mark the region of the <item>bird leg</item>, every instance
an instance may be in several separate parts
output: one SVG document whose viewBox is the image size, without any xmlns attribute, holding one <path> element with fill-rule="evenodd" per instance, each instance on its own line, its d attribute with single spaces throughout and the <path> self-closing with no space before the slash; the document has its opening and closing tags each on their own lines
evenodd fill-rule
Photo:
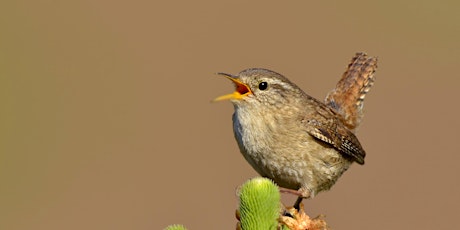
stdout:
<svg viewBox="0 0 460 230">
<path fill-rule="evenodd" d="M 299 196 L 296 201 L 293 207 L 297 210 L 300 211 L 300 204 L 302 203 L 303 197 L 301 196 Z"/>
<path fill-rule="evenodd" d="M 279 190 L 279 191 L 283 193 L 287 193 L 295 195 L 299 196 L 298 197 L 293 207 L 297 210 L 300 211 L 300 205 L 302 202 L 303 198 L 309 198 L 311 195 L 309 190 L 307 189 L 302 189 L 302 188 L 298 190 L 289 189 L 280 187 Z"/>
<path fill-rule="evenodd" d="M 282 193 L 286 193 L 295 195 L 299 196 L 303 196 L 302 191 L 298 190 L 296 190 L 285 188 L 279 187 L 279 191 Z"/>
</svg>

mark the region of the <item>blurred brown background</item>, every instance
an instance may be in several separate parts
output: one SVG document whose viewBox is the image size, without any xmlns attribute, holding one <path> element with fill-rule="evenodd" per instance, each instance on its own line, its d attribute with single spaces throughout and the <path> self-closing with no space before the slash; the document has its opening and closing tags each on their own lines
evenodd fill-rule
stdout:
<svg viewBox="0 0 460 230">
<path fill-rule="evenodd" d="M 311 95 L 322 99 L 335 85 L 354 53 L 361 50 L 380 58 L 376 83 L 365 103 L 365 118 L 358 135 L 368 154 L 364 167 L 354 165 L 329 192 L 321 193 L 313 200 L 304 202 L 310 215 L 326 214 L 328 223 L 335 229 L 459 229 L 460 187 L 459 117 L 460 3 L 452 1 L 352 1 L 327 2 L 323 1 L 170 1 L 7 1 L 0 2 L 0 229 L 162 229 L 170 224 L 181 223 L 192 229 L 235 229 L 234 211 L 237 206 L 235 188 L 256 174 L 239 153 L 232 131 L 231 122 L 232 107 L 230 103 L 209 103 L 212 98 L 233 91 L 231 83 L 214 75 L 218 71 L 234 73 L 249 67 L 264 67 L 283 73 Z M 291 205 L 295 197 L 283 196 L 283 202 Z"/>
</svg>

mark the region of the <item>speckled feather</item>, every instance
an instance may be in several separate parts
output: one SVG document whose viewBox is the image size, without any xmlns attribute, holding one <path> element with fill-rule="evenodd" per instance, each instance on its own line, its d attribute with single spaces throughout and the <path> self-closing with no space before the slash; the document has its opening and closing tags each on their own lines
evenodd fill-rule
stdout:
<svg viewBox="0 0 460 230">
<path fill-rule="evenodd" d="M 308 117 L 303 120 L 304 126 L 309 134 L 320 140 L 332 145 L 341 153 L 345 156 L 350 158 L 360 164 L 364 164 L 365 152 L 356 136 L 348 129 L 341 122 L 339 116 L 330 116 L 335 113 L 327 110 L 331 110 L 319 102 L 313 102 L 317 104 L 316 115 Z"/>
<path fill-rule="evenodd" d="M 342 115 L 343 122 L 349 129 L 353 131 L 358 127 L 363 116 L 363 102 L 366 95 L 368 93 L 374 82 L 374 74 L 377 68 L 377 57 L 370 57 L 364 53 L 357 53 L 352 59 L 342 77 L 333 90 L 325 97 L 325 104 L 332 108 Z"/>
</svg>

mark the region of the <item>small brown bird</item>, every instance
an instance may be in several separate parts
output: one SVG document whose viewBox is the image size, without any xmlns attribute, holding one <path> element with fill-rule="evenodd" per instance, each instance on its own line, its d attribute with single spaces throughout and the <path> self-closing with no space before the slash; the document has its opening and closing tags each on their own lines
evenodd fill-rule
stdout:
<svg viewBox="0 0 460 230">
<path fill-rule="evenodd" d="M 295 206 L 298 206 L 303 198 L 310 198 L 322 191 L 330 189 L 341 175 L 346 171 L 353 162 L 364 164 L 365 152 L 354 133 L 359 124 L 362 117 L 363 100 L 373 83 L 375 70 L 377 66 L 377 58 L 368 56 L 364 53 L 356 53 L 335 89 L 328 94 L 324 103 L 306 94 L 296 85 L 280 74 L 266 69 L 255 68 L 243 70 L 236 76 L 224 73 L 219 73 L 232 81 L 237 89 L 234 93 L 218 97 L 215 101 L 230 99 L 234 106 L 233 123 L 234 134 L 242 155 L 260 175 L 272 179 L 280 186 L 282 191 L 293 193 L 299 196 Z"/>
</svg>

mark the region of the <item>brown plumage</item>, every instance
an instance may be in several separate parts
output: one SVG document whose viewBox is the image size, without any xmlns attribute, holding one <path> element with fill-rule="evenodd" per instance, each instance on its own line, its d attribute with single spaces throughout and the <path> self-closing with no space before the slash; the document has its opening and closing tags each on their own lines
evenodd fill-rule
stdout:
<svg viewBox="0 0 460 230">
<path fill-rule="evenodd" d="M 367 92 L 370 90 L 374 82 L 374 73 L 377 67 L 377 57 L 370 57 L 365 53 L 357 53 L 352 59 L 342 77 L 333 90 L 326 96 L 325 103 L 342 115 L 344 124 L 351 130 L 353 131 L 358 127 L 363 116 L 363 102 Z"/>
<path fill-rule="evenodd" d="M 281 74 L 269 70 L 256 68 L 245 70 L 236 75 L 219 73 L 232 81 L 235 85 L 236 92 L 222 96 L 214 100 L 230 99 L 234 106 L 233 123 L 234 135 L 243 156 L 260 175 L 270 178 L 286 191 L 299 195 L 298 206 L 302 198 L 310 198 L 322 191 L 330 189 L 341 175 L 346 171 L 353 162 L 364 164 L 365 152 L 354 133 L 362 115 L 362 100 L 372 84 L 376 60 L 361 53 L 355 57 L 335 89 L 328 96 L 325 103 L 315 99 L 307 94 Z"/>
</svg>

